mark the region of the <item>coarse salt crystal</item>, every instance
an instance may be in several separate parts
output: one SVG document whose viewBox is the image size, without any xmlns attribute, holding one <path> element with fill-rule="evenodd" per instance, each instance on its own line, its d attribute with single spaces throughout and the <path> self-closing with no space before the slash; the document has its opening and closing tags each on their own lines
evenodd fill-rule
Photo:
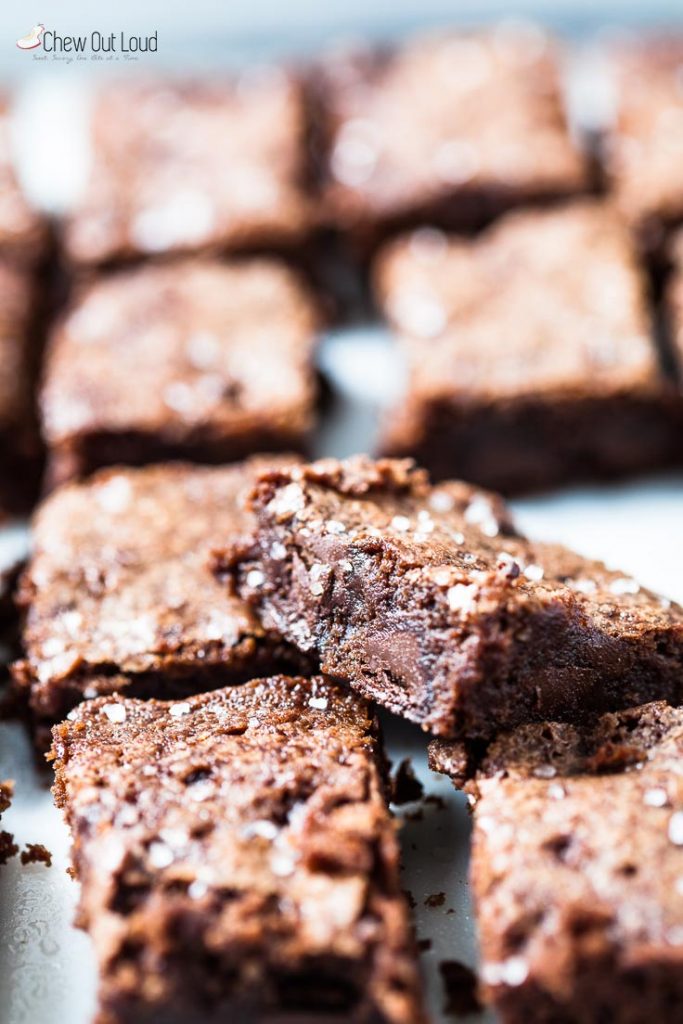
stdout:
<svg viewBox="0 0 683 1024">
<path fill-rule="evenodd" d="M 171 706 L 169 710 L 170 715 L 174 717 L 181 717 L 191 712 L 191 705 L 187 702 L 180 702 Z"/>
<path fill-rule="evenodd" d="M 668 827 L 668 838 L 674 845 L 683 846 L 683 812 L 679 811 L 670 816 Z"/>
<path fill-rule="evenodd" d="M 311 697 L 308 702 L 310 707 L 319 710 L 326 710 L 328 707 L 328 699 L 324 697 Z"/>
<path fill-rule="evenodd" d="M 102 707 L 101 711 L 109 720 L 111 722 L 115 724 L 121 724 L 125 722 L 127 717 L 127 713 L 125 708 L 122 704 L 116 703 L 110 703 Z"/>
<path fill-rule="evenodd" d="M 254 569 L 249 571 L 246 576 L 246 583 L 248 587 L 256 589 L 262 586 L 265 581 L 265 575 L 259 570 Z"/>
</svg>

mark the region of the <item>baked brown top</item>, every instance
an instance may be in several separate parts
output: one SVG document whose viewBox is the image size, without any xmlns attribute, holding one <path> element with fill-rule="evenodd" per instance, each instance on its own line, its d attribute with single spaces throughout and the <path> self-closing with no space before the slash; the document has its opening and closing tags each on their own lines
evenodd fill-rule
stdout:
<svg viewBox="0 0 683 1024">
<path fill-rule="evenodd" d="M 568 135 L 560 90 L 557 56 L 549 39 L 537 29 L 516 31 L 500 28 L 487 32 L 468 34 L 442 33 L 419 37 L 389 53 L 362 52 L 345 56 L 330 56 L 319 77 L 320 103 L 328 149 L 326 156 L 327 198 L 338 219 L 393 217 L 449 196 L 489 189 L 495 195 L 519 197 L 580 191 L 587 185 L 584 162 Z"/>
<path fill-rule="evenodd" d="M 229 672 L 257 675 L 283 652 L 279 640 L 262 628 L 242 600 L 226 595 L 207 569 L 208 553 L 218 537 L 234 538 L 250 528 L 251 521 L 241 504 L 265 459 L 256 459 L 240 465 L 207 468 L 178 464 L 136 469 L 103 470 L 86 483 L 68 485 L 51 495 L 37 511 L 33 526 L 33 555 L 20 583 L 19 600 L 24 612 L 23 643 L 26 661 L 20 669 L 29 682 L 34 710 L 56 718 L 67 710 L 58 690 L 71 684 L 79 697 L 96 695 L 101 683 L 109 690 L 124 687 L 116 674 L 182 674 L 200 679 L 218 665 L 226 682 Z"/>
<path fill-rule="evenodd" d="M 238 438 L 263 433 L 304 434 L 313 423 L 314 379 L 311 362 L 315 338 L 316 319 L 311 300 L 294 275 L 278 262 L 256 260 L 230 266 L 208 261 L 174 263 L 124 271 L 85 287 L 52 335 L 41 402 L 45 437 L 53 446 L 87 433 L 133 431 L 159 435 L 170 445 L 187 439 Z"/>
<path fill-rule="evenodd" d="M 665 222 L 678 221 L 683 215 L 683 187 L 680 181 L 679 169 L 683 155 L 683 94 L 679 83 L 683 64 L 683 38 L 674 34 L 667 38 L 640 39 L 614 47 L 611 55 L 616 101 L 616 121 L 607 141 L 607 168 L 616 202 L 630 221 L 639 222 L 652 218 Z"/>
<path fill-rule="evenodd" d="M 449 238 L 428 228 L 390 244 L 378 258 L 376 281 L 380 301 L 409 359 L 412 396 L 472 396 L 480 400 L 505 399 L 541 394 L 556 398 L 654 391 L 664 386 L 650 324 L 644 274 L 638 265 L 629 232 L 612 209 L 595 201 L 577 201 L 552 211 L 528 211 L 509 214 L 475 240 Z"/>
<path fill-rule="evenodd" d="M 375 720 L 362 700 L 322 678 L 310 680 L 277 677 L 175 702 L 103 699 L 80 705 L 54 733 L 57 779 L 54 793 L 73 831 L 75 864 L 82 883 L 81 918 L 92 934 L 101 967 L 103 1006 L 112 1009 L 129 999 L 154 1009 L 176 999 L 211 1006 L 213 1000 L 294 1012 L 296 1005 L 283 1003 L 291 976 L 289 998 L 306 1000 L 306 971 L 313 996 L 330 978 L 332 994 L 348 1000 L 343 1017 L 407 1024 L 423 1020 L 406 903 L 400 888 L 396 834 L 386 806 L 384 767 Z"/>
<path fill-rule="evenodd" d="M 306 191 L 306 157 L 304 105 L 301 90 L 294 78 L 280 69 L 263 67 L 221 82 L 115 82 L 99 91 L 91 117 L 92 166 L 87 190 L 64 231 L 67 255 L 78 263 L 95 263 L 130 256 L 213 248 L 250 249 L 292 244 L 301 241 L 309 232 L 311 216 Z"/>
<path fill-rule="evenodd" d="M 242 595 L 255 606 L 263 621 L 305 651 L 315 650 L 325 671 L 343 678 L 369 696 L 441 735 L 489 735 L 501 724 L 556 716 L 567 719 L 634 703 L 642 692 L 659 697 L 678 694 L 683 656 L 683 609 L 641 588 L 635 580 L 557 545 L 533 543 L 515 533 L 506 506 L 495 496 L 456 481 L 432 487 L 426 475 L 406 461 L 356 458 L 340 462 L 332 459 L 261 474 L 249 502 L 257 520 L 253 538 L 217 554 L 217 571 L 228 571 Z"/>
<path fill-rule="evenodd" d="M 30 205 L 19 184 L 14 159 L 11 132 L 12 110 L 8 98 L 0 96 L 0 253 L 31 262 L 37 259 L 42 255 L 47 241 L 45 220 Z"/>
<path fill-rule="evenodd" d="M 476 801 L 472 877 L 477 903 L 483 962 L 482 978 L 497 995 L 527 984 L 551 994 L 560 1004 L 584 997 L 582 976 L 590 975 L 595 999 L 600 998 L 600 984 L 615 995 L 611 974 L 654 971 L 652 986 L 638 986 L 638 998 L 654 997 L 659 983 L 662 1003 L 666 1002 L 667 983 L 657 971 L 680 971 L 683 963 L 683 710 L 656 703 L 599 718 L 594 724 L 580 728 L 557 723 L 527 726 L 498 738 L 488 749 L 467 787 Z M 438 741 L 432 745 L 432 768 L 448 770 L 449 745 Z"/>
</svg>

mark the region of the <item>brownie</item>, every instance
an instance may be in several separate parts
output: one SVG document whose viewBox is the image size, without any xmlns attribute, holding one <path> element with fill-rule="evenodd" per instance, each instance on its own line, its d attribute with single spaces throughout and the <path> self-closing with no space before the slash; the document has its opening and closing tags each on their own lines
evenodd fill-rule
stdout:
<svg viewBox="0 0 683 1024">
<path fill-rule="evenodd" d="M 640 37 L 613 47 L 610 56 L 616 105 L 615 120 L 606 138 L 605 153 L 607 178 L 619 208 L 649 246 L 658 246 L 665 227 L 683 221 L 683 189 L 679 169 L 683 154 L 683 94 L 680 87 L 681 70 L 683 66 L 683 35 L 674 33 L 667 37 Z"/>
<path fill-rule="evenodd" d="M 497 739 L 479 762 L 467 787 L 475 805 L 471 877 L 477 910 L 484 990 L 505 1024 L 532 1021 L 543 1024 L 641 1024 L 646 1020 L 681 1022 L 683 1010 L 683 710 L 655 703 L 603 717 L 583 728 L 557 723 L 524 726 Z M 453 752 L 445 741 L 433 741 L 432 767 L 449 770 Z"/>
<path fill-rule="evenodd" d="M 326 680 L 276 677 L 174 703 L 113 698 L 84 703 L 54 730 L 57 803 L 64 808 L 74 841 L 74 864 L 82 885 L 80 923 L 91 933 L 100 967 L 101 1024 L 220 1022 L 354 1022 L 370 1024 L 416 1024 L 423 1021 L 416 956 L 406 901 L 400 885 L 397 835 L 387 807 L 387 780 L 376 720 L 362 700 Z"/>
<path fill-rule="evenodd" d="M 292 75 L 278 68 L 248 70 L 232 79 L 210 81 L 116 81 L 101 89 L 94 100 L 91 122 L 92 167 L 83 195 L 65 226 L 63 242 L 67 259 L 76 264 L 96 264 L 160 254 L 211 250 L 247 251 L 297 247 L 309 236 L 311 228 L 306 139 L 305 106 L 300 85 Z"/>
<path fill-rule="evenodd" d="M 0 521 L 6 517 L 26 514 L 37 494 L 41 469 L 41 448 L 35 409 L 34 396 L 39 353 L 38 318 L 39 294 L 32 272 L 17 265 L 8 258 L 0 257 Z"/>
<path fill-rule="evenodd" d="M 30 204 L 20 185 L 15 164 L 12 140 L 12 122 L 13 112 L 10 98 L 0 95 L 0 258 L 28 265 L 36 264 L 42 259 L 47 243 L 47 230 L 45 220 Z"/>
<path fill-rule="evenodd" d="M 569 721 L 657 698 L 683 702 L 683 609 L 639 587 L 633 579 L 556 545 L 532 543 L 517 534 L 501 499 L 457 481 L 431 487 L 426 474 L 406 461 L 325 460 L 306 466 L 276 469 L 261 474 L 249 500 L 256 524 L 252 537 L 216 549 L 214 567 L 252 605 L 262 622 L 305 651 L 317 654 L 323 671 L 344 680 L 370 698 L 440 736 L 488 737 L 501 728 L 554 717 Z"/>
<path fill-rule="evenodd" d="M 477 227 L 505 209 L 530 201 L 545 201 L 585 190 L 588 185 L 587 165 L 568 133 L 560 87 L 558 57 L 553 44 L 539 29 L 502 27 L 476 33 L 439 32 L 421 35 L 391 50 L 353 50 L 330 55 L 314 79 L 313 95 L 323 199 L 329 221 L 369 242 L 398 227 L 426 221 L 458 228 Z"/>
<path fill-rule="evenodd" d="M 24 617 L 23 642 L 25 658 L 13 668 L 16 683 L 26 691 L 38 730 L 61 719 L 79 700 L 118 691 L 137 696 L 175 697 L 267 674 L 287 665 L 301 669 L 304 662 L 271 631 L 261 627 L 250 609 L 239 599 L 227 596 L 206 567 L 210 549 L 218 536 L 229 540 L 250 528 L 250 518 L 242 509 L 242 498 L 265 461 L 254 460 L 241 465 L 222 467 L 195 467 L 180 464 L 134 469 L 105 469 L 86 483 L 67 485 L 46 500 L 36 514 L 33 526 L 33 554 L 19 584 L 18 601 Z"/>
<path fill-rule="evenodd" d="M 683 231 L 677 231 L 669 241 L 669 256 L 671 264 L 671 271 L 664 289 L 664 310 L 665 332 L 671 349 L 670 356 L 672 370 L 678 381 L 683 392 Z"/>
<path fill-rule="evenodd" d="M 313 302 L 297 278 L 283 264 L 262 260 L 230 265 L 202 260 L 128 269 L 93 282 L 80 292 L 50 338 L 41 402 L 43 430 L 50 454 L 49 478 L 52 485 L 114 463 L 141 464 L 177 458 L 218 464 L 260 451 L 296 449 L 304 445 L 314 420 L 315 379 L 312 361 L 317 323 Z"/>
<path fill-rule="evenodd" d="M 393 326 L 408 369 L 407 392 L 387 415 L 381 446 L 386 455 L 414 456 L 438 478 L 454 476 L 509 493 L 538 490 L 570 480 L 613 477 L 681 462 L 683 400 L 654 338 L 648 307 L 647 284 L 628 230 L 611 207 L 584 199 L 551 211 L 513 212 L 474 240 L 455 239 L 424 228 L 389 245 L 377 259 L 376 282 L 379 301 Z"/>
</svg>

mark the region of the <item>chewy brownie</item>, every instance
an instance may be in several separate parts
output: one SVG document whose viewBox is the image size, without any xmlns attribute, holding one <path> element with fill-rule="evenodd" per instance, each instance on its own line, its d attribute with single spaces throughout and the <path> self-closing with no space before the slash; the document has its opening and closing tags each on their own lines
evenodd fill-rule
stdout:
<svg viewBox="0 0 683 1024">
<path fill-rule="evenodd" d="M 477 226 L 505 209 L 523 202 L 547 200 L 585 190 L 588 184 L 585 161 L 570 138 L 564 114 L 556 49 L 540 30 L 500 27 L 484 33 L 434 33 L 418 37 L 391 51 L 354 51 L 332 55 L 312 80 L 323 197 L 331 221 L 369 241 L 398 226 L 426 221 L 460 228 Z"/>
<path fill-rule="evenodd" d="M 310 234 L 311 214 L 308 196 L 305 108 L 299 83 L 284 70 L 264 68 L 243 73 L 234 80 L 209 82 L 183 81 L 114 82 L 97 94 L 91 116 L 92 169 L 84 195 L 65 227 L 64 242 L 67 258 L 80 265 L 158 254 L 207 250 L 248 251 L 297 246 Z"/>
<path fill-rule="evenodd" d="M 31 272 L 0 256 L 0 520 L 8 516 L 26 514 L 37 494 L 41 468 L 41 449 L 34 400 L 35 382 L 38 360 L 37 314 L 38 298 L 36 285 Z"/>
<path fill-rule="evenodd" d="M 60 720 L 75 703 L 85 698 L 123 690 L 137 696 L 177 696 L 269 673 L 284 665 L 303 667 L 303 662 L 269 631 L 262 628 L 242 600 L 226 596 L 207 568 L 208 552 L 218 536 L 228 540 L 249 529 L 251 519 L 242 509 L 242 501 L 264 460 L 254 460 L 241 465 L 211 468 L 177 465 L 103 471 L 86 483 L 68 485 L 49 497 L 34 516 L 33 554 L 19 584 L 18 601 L 24 616 L 23 640 L 24 660 L 13 667 L 16 682 L 27 689 L 31 710 L 39 728 Z"/>
<path fill-rule="evenodd" d="M 203 260 L 129 269 L 94 282 L 80 293 L 50 339 L 41 402 L 44 435 L 50 452 L 49 478 L 52 485 L 112 463 L 140 464 L 177 458 L 219 464 L 254 452 L 301 448 L 314 421 L 315 379 L 312 362 L 317 322 L 312 300 L 298 280 L 284 265 L 262 259 L 230 266 Z"/>
<path fill-rule="evenodd" d="M 556 717 L 565 721 L 658 698 L 683 703 L 683 609 L 640 588 L 634 580 L 559 546 L 533 543 L 515 533 L 505 506 L 497 497 L 457 481 L 431 487 L 425 473 L 406 461 L 326 460 L 308 465 L 263 472 L 249 500 L 257 522 L 253 537 L 215 551 L 215 566 L 256 610 L 262 622 L 305 651 L 318 654 L 323 671 L 349 682 L 366 696 L 439 735 L 482 737 L 523 722 Z"/>
<path fill-rule="evenodd" d="M 455 476 L 508 493 L 542 489 L 570 479 L 610 477 L 682 461 L 683 401 L 654 339 L 648 308 L 645 275 L 638 266 L 629 232 L 610 207 L 591 201 L 578 201 L 552 211 L 513 212 L 475 240 L 454 239 L 425 228 L 390 245 L 379 258 L 376 274 L 378 298 L 395 330 L 408 366 L 407 393 L 388 416 L 381 447 L 386 454 L 415 456 L 437 478 Z"/>
<path fill-rule="evenodd" d="M 606 139 L 605 150 L 607 176 L 617 204 L 628 220 L 636 227 L 646 245 L 655 247 L 661 242 L 662 228 L 683 221 L 683 187 L 679 170 L 683 156 L 683 94 L 680 83 L 683 66 L 683 36 L 674 34 L 667 38 L 638 39 L 612 48 L 611 60 L 616 102 L 615 121 Z"/>
<path fill-rule="evenodd" d="M 225 1022 L 357 1022 L 361 1024 L 419 1024 L 423 1021 L 417 963 L 406 901 L 400 886 L 398 842 L 387 807 L 387 780 L 376 720 L 362 700 L 326 681 L 278 677 L 170 703 L 113 698 L 84 703 L 54 730 L 57 803 L 63 807 L 74 839 L 74 863 L 82 885 L 80 923 L 91 933 L 100 965 L 101 1024 Z"/>
<path fill-rule="evenodd" d="M 484 989 L 505 1024 L 605 1024 L 641 1024 L 646 1020 L 680 1022 L 683 1015 L 683 710 L 656 703 L 603 717 L 584 729 L 557 723 L 526 726 L 498 738 L 487 751 L 467 787 L 475 804 L 471 876 L 477 908 Z M 454 752 L 445 741 L 432 742 L 431 766 L 449 773 Z"/>
<path fill-rule="evenodd" d="M 25 265 L 38 263 L 42 259 L 47 243 L 47 230 L 44 218 L 30 205 L 19 184 L 13 154 L 11 123 L 13 114 L 12 105 L 8 97 L 0 95 L 0 257 L 20 262 Z"/>
</svg>

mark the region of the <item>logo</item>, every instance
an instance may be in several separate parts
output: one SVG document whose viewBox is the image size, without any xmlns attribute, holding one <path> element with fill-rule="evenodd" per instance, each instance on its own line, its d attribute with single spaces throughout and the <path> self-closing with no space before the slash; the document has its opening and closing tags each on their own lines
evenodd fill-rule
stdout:
<svg viewBox="0 0 683 1024">
<path fill-rule="evenodd" d="M 17 40 L 16 45 L 20 50 L 30 50 L 41 46 L 42 37 L 46 27 L 41 23 L 35 25 L 26 35 Z"/>
</svg>

